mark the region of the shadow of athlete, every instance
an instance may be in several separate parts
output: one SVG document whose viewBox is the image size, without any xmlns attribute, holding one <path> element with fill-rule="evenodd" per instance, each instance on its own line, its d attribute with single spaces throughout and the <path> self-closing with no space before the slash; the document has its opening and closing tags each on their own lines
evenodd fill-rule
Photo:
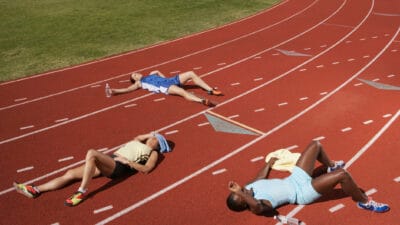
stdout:
<svg viewBox="0 0 400 225">
<path fill-rule="evenodd" d="M 232 181 L 229 182 L 228 187 L 231 193 L 229 194 L 226 202 L 229 209 L 239 212 L 247 209 L 258 215 L 265 215 L 274 210 L 278 207 L 285 204 L 310 204 L 322 196 L 332 192 L 337 184 L 340 184 L 344 192 L 352 198 L 356 202 L 358 207 L 364 209 L 376 212 L 386 212 L 391 208 L 386 204 L 378 203 L 374 201 L 361 191 L 349 173 L 344 168 L 344 161 L 331 161 L 318 141 L 313 141 L 303 152 L 296 164 L 290 176 L 283 179 L 268 179 L 269 173 L 277 158 L 271 158 L 264 167 L 258 174 L 255 179 L 244 187 Z M 311 178 L 316 161 L 321 162 L 324 166 L 328 167 L 327 172 L 315 178 Z"/>
<path fill-rule="evenodd" d="M 210 95 L 222 96 L 222 92 L 216 89 L 211 87 L 192 71 L 185 72 L 169 78 L 166 78 L 160 71 L 156 70 L 151 72 L 148 76 L 143 76 L 142 74 L 134 72 L 130 76 L 131 85 L 125 88 L 116 89 L 114 88 L 110 88 L 108 84 L 106 84 L 106 95 L 109 96 L 115 95 L 122 94 L 134 91 L 141 88 L 152 92 L 182 96 L 187 100 L 197 102 L 210 107 L 217 105 L 206 98 L 201 98 L 189 92 L 182 88 L 189 80 L 192 80 L 195 85 L 205 90 Z"/>
<path fill-rule="evenodd" d="M 166 139 L 161 135 L 157 133 L 144 134 L 139 135 L 121 147 L 111 155 L 108 155 L 92 149 L 87 151 L 84 165 L 68 170 L 65 174 L 38 186 L 22 184 L 17 182 L 13 184 L 16 191 L 30 198 L 36 198 L 42 193 L 59 189 L 69 184 L 74 181 L 81 180 L 80 188 L 74 194 L 63 203 L 67 206 L 75 206 L 81 203 L 87 197 L 89 184 L 92 178 L 104 176 L 114 180 L 135 172 L 141 172 L 146 174 L 152 171 L 156 166 L 159 156 L 159 152 L 162 153 L 172 151 Z"/>
</svg>

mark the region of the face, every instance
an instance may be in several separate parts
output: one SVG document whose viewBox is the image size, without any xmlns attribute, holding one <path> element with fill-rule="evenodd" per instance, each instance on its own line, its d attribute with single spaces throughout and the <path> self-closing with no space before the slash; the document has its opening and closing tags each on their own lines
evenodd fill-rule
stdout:
<svg viewBox="0 0 400 225">
<path fill-rule="evenodd" d="M 147 138 L 146 144 L 152 149 L 158 149 L 159 145 L 158 141 L 156 137 L 152 137 L 148 139 Z"/>
<path fill-rule="evenodd" d="M 131 80 L 138 81 L 143 77 L 143 75 L 139 73 L 132 73 L 131 76 Z"/>
</svg>

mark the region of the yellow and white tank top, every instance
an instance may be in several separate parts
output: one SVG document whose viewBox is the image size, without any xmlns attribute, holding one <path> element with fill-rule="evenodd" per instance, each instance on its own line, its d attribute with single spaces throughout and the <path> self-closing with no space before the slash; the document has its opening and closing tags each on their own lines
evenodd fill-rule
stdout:
<svg viewBox="0 0 400 225">
<path fill-rule="evenodd" d="M 149 157 L 152 150 L 150 147 L 137 140 L 134 140 L 127 143 L 115 152 L 131 161 L 139 163 L 143 163 L 147 161 Z"/>
</svg>

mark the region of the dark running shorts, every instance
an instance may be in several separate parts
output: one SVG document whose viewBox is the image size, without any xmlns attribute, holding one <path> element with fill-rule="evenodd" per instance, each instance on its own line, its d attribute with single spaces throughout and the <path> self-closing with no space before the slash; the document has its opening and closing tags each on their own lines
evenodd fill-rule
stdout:
<svg viewBox="0 0 400 225">
<path fill-rule="evenodd" d="M 115 164 L 115 168 L 111 175 L 107 176 L 107 177 L 111 179 L 115 179 L 121 177 L 130 173 L 133 173 L 137 171 L 135 170 L 130 168 L 129 166 L 122 163 L 118 161 L 115 161 L 116 165 Z M 117 156 L 115 155 L 111 155 L 112 158 L 114 158 Z"/>
</svg>

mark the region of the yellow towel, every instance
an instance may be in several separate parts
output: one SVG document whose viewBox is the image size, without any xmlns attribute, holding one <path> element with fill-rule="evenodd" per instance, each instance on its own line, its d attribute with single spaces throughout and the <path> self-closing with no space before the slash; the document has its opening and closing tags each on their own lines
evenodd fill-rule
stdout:
<svg viewBox="0 0 400 225">
<path fill-rule="evenodd" d="M 299 153 L 293 153 L 286 149 L 280 149 L 270 153 L 266 156 L 265 161 L 267 162 L 273 157 L 279 158 L 278 159 L 274 164 L 271 169 L 282 171 L 287 171 L 291 172 L 301 154 Z"/>
</svg>

